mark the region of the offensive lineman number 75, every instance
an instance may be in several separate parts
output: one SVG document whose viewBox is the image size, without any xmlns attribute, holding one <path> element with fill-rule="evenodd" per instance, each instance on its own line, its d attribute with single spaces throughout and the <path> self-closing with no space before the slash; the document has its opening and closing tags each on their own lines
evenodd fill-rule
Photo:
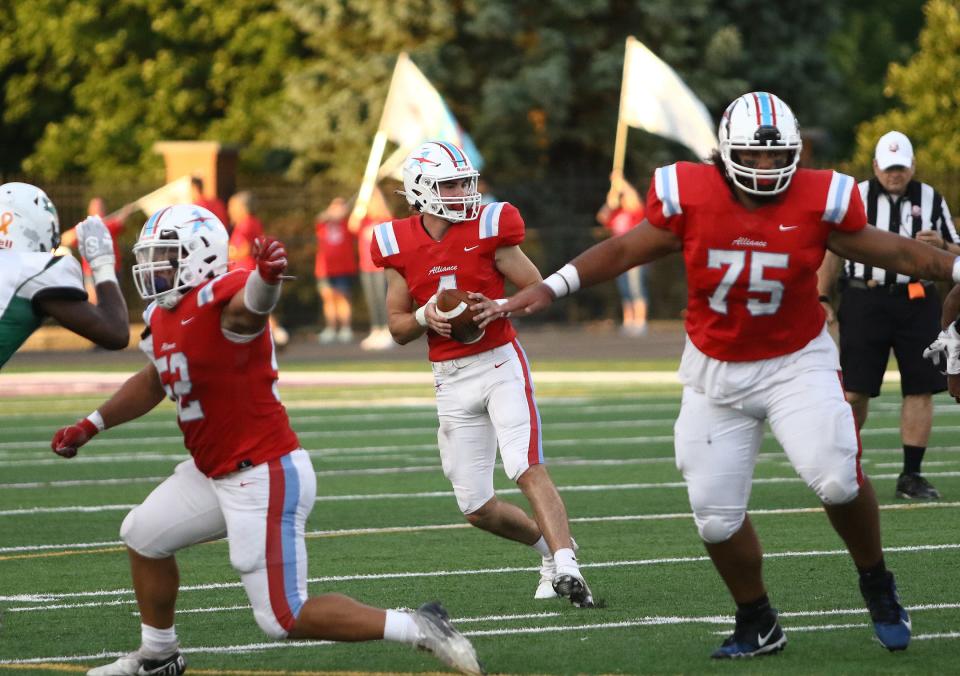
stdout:
<svg viewBox="0 0 960 676">
<path fill-rule="evenodd" d="M 771 315 L 776 313 L 782 301 L 784 287 L 781 281 L 764 279 L 764 271 L 769 268 L 784 269 L 788 268 L 789 254 L 736 250 L 709 249 L 707 267 L 713 269 L 726 269 L 719 284 L 709 299 L 710 308 L 720 314 L 728 314 L 727 295 L 745 268 L 749 266 L 749 280 L 748 291 L 752 293 L 769 294 L 767 301 L 749 297 L 746 306 L 752 316 Z"/>
</svg>

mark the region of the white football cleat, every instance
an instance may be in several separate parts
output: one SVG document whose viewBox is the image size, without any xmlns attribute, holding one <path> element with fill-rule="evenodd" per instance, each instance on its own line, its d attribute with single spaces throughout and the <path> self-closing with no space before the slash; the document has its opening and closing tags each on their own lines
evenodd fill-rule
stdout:
<svg viewBox="0 0 960 676">
<path fill-rule="evenodd" d="M 558 598 L 552 584 L 556 571 L 556 566 L 552 556 L 543 556 L 540 571 L 540 579 L 534 597 L 537 600 L 544 600 Z"/>
<path fill-rule="evenodd" d="M 475 651 L 470 641 L 456 630 L 450 622 L 448 614 L 439 602 L 431 602 L 423 605 L 411 614 L 420 634 L 415 644 L 419 648 L 430 652 L 446 665 L 472 676 L 482 676 L 486 673 L 480 664 Z"/>
<path fill-rule="evenodd" d="M 87 672 L 87 676 L 179 676 L 185 672 L 186 662 L 179 650 L 168 656 L 155 657 L 149 656 L 139 649 L 117 660 L 113 663 L 94 668 Z"/>
</svg>

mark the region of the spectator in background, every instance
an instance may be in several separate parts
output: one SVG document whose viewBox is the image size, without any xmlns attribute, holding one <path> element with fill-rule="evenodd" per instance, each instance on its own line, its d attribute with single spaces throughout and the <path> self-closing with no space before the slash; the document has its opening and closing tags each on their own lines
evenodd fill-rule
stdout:
<svg viewBox="0 0 960 676">
<path fill-rule="evenodd" d="M 115 271 L 119 271 L 121 267 L 121 256 L 117 249 L 117 241 L 125 226 L 125 219 L 137 208 L 133 205 L 126 205 L 114 214 L 106 215 L 105 202 L 101 197 L 97 196 L 90 199 L 86 215 L 99 217 L 107 228 L 112 239 L 115 262 Z M 86 259 L 81 258 L 84 285 L 91 303 L 96 303 L 96 286 L 93 280 L 92 271 Z M 77 230 L 75 226 L 63 234 L 61 245 L 72 248 L 78 248 L 77 235 Z"/>
<path fill-rule="evenodd" d="M 621 171 L 615 170 L 611 175 L 611 186 L 608 192 L 605 204 L 601 207 L 596 216 L 597 221 L 614 237 L 622 235 L 636 227 L 644 218 L 645 212 L 642 200 L 634 187 L 624 179 Z M 648 299 L 645 281 L 644 266 L 638 266 L 628 270 L 617 277 L 616 281 L 622 304 L 623 323 L 622 332 L 629 336 L 644 336 L 647 330 L 647 309 Z"/>
<path fill-rule="evenodd" d="M 354 238 L 348 227 L 349 205 L 342 197 L 335 197 L 328 206 L 319 216 L 315 226 L 317 245 L 315 272 L 318 292 L 321 299 L 325 328 L 317 335 L 320 344 L 329 344 L 333 342 L 350 343 L 353 338 L 351 326 L 351 292 L 358 269 L 354 246 Z"/>
<path fill-rule="evenodd" d="M 250 191 L 241 191 L 233 195 L 228 201 L 227 209 L 231 228 L 228 247 L 228 258 L 231 269 L 240 268 L 252 271 L 256 266 L 256 260 L 254 254 L 254 244 L 257 239 L 265 237 L 263 224 L 255 214 L 254 200 Z M 279 348 L 285 347 L 289 341 L 289 335 L 272 314 L 269 323 L 275 345 Z"/>
<path fill-rule="evenodd" d="M 252 194 L 246 190 L 235 194 L 229 199 L 227 207 L 231 231 L 229 241 L 229 260 L 232 268 L 236 267 L 251 270 L 255 267 L 255 259 L 253 255 L 253 246 L 256 239 L 264 236 L 264 228 L 262 222 L 254 213 L 254 207 Z"/>
<path fill-rule="evenodd" d="M 191 178 L 190 197 L 191 203 L 209 210 L 220 219 L 222 223 L 228 224 L 229 221 L 227 209 L 222 201 L 216 197 L 207 198 L 204 193 L 204 182 L 202 178 L 195 176 Z"/>
<path fill-rule="evenodd" d="M 380 188 L 375 188 L 371 197 L 366 215 L 361 222 L 357 232 L 360 282 L 369 314 L 371 328 L 368 336 L 361 341 L 361 348 L 365 350 L 382 350 L 389 349 L 396 345 L 387 326 L 386 295 L 387 284 L 384 270 L 373 261 L 371 253 L 371 242 L 374 236 L 374 227 L 380 223 L 392 220 L 392 215 L 387 206 Z"/>
</svg>

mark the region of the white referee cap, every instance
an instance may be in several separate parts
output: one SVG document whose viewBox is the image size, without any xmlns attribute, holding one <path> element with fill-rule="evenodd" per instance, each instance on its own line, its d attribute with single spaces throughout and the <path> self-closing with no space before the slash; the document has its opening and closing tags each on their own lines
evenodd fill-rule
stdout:
<svg viewBox="0 0 960 676">
<path fill-rule="evenodd" d="M 914 157 L 912 145 L 908 137 L 899 131 L 890 131 L 882 136 L 878 141 L 875 152 L 875 159 L 880 170 L 885 170 L 894 166 L 903 166 L 908 168 L 912 166 Z"/>
</svg>

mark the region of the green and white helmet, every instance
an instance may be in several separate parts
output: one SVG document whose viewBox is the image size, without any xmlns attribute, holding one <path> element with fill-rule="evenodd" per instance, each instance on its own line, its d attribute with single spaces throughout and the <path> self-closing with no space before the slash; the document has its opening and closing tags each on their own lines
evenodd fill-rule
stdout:
<svg viewBox="0 0 960 676">
<path fill-rule="evenodd" d="M 17 182 L 0 185 L 0 249 L 11 249 L 19 251 L 52 252 L 60 244 L 60 228 L 58 215 L 55 207 L 44 191 L 33 185 Z"/>
</svg>

